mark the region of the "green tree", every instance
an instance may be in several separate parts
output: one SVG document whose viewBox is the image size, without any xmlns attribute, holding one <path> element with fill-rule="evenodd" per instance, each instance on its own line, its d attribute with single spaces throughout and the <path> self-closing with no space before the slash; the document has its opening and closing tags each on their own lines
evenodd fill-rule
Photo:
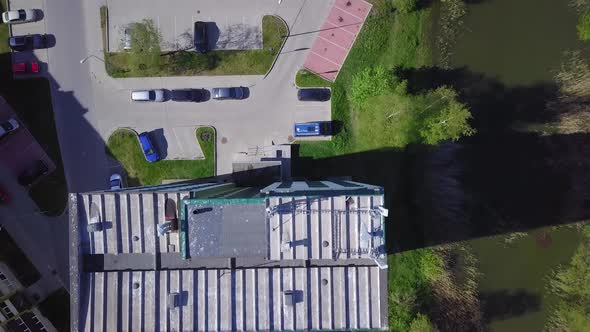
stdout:
<svg viewBox="0 0 590 332">
<path fill-rule="evenodd" d="M 583 13 L 579 19 L 577 26 L 578 36 L 579 39 L 585 41 L 590 40 L 590 11 L 585 11 L 587 12 Z"/>
<path fill-rule="evenodd" d="M 398 11 L 405 14 L 405 13 L 409 13 L 415 10 L 416 9 L 418 0 L 394 0 L 395 7 L 396 7 Z"/>
<path fill-rule="evenodd" d="M 133 71 L 140 73 L 156 72 L 160 69 L 161 63 L 161 50 L 160 45 L 161 37 L 152 19 L 144 19 L 142 22 L 134 23 L 131 28 L 131 47 L 129 61 L 130 66 Z"/>
<path fill-rule="evenodd" d="M 560 297 L 560 301 L 550 319 L 547 326 L 546 330 L 557 331 L 587 331 L 590 324 L 590 225 L 585 225 L 583 230 L 584 238 L 582 242 L 574 254 L 568 266 L 561 266 L 549 283 L 551 291 Z"/>
<path fill-rule="evenodd" d="M 392 81 L 392 75 L 384 68 L 380 66 L 373 68 L 366 68 L 359 73 L 353 76 L 352 81 L 350 99 L 357 106 L 362 105 L 368 98 L 385 94 L 390 89 Z"/>
<path fill-rule="evenodd" d="M 444 140 L 449 139 L 455 141 L 464 136 L 472 136 L 476 131 L 469 125 L 469 119 L 471 119 L 471 114 L 468 108 L 457 100 L 457 93 L 450 87 L 443 86 L 438 88 L 429 94 L 429 99 L 433 100 L 431 104 L 427 106 L 428 110 L 423 110 L 426 114 L 420 133 L 424 143 L 434 145 Z"/>
</svg>

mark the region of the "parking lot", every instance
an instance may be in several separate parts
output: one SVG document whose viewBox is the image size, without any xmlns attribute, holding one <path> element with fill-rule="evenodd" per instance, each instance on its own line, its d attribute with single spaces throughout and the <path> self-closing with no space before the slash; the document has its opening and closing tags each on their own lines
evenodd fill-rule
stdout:
<svg viewBox="0 0 590 332">
<path fill-rule="evenodd" d="M 29 131 L 19 121 L 20 127 L 19 128 L 0 140 L 0 160 L 13 175 L 17 177 L 28 167 L 37 160 L 43 160 L 48 167 L 50 174 L 55 169 L 55 165 Z M 4 99 L 0 97 L 0 124 L 11 118 L 16 118 L 16 114 L 11 109 Z"/>
<path fill-rule="evenodd" d="M 36 21 L 23 24 L 12 24 L 10 28 L 12 36 L 30 35 L 37 34 L 46 34 L 44 0 L 12 0 L 8 1 L 10 10 L 25 9 L 34 9 L 39 17 Z M 41 72 L 47 72 L 48 53 L 46 49 L 38 49 L 33 51 L 15 52 L 12 53 L 13 63 L 16 63 L 36 61 L 39 63 Z M 19 77 L 25 77 L 28 75 L 22 75 Z"/>
<path fill-rule="evenodd" d="M 161 158 L 165 160 L 195 160 L 204 159 L 204 155 L 196 137 L 197 126 L 179 126 L 173 127 L 169 126 L 169 127 L 158 128 L 154 129 L 153 127 L 132 127 L 137 133 L 148 132 L 150 137 L 158 152 Z"/>
<path fill-rule="evenodd" d="M 207 23 L 209 36 L 210 49 L 256 49 L 262 47 L 262 22 L 263 12 L 258 5 L 258 0 L 250 1 L 250 6 L 240 6 L 239 10 L 235 9 L 235 2 L 226 0 L 209 1 L 176 0 L 173 7 L 169 2 L 158 0 L 126 0 L 109 2 L 108 7 L 108 15 L 109 41 L 108 48 L 110 52 L 116 52 L 121 50 L 124 33 L 124 29 L 131 23 L 140 22 L 145 19 L 152 19 L 161 33 L 163 50 L 191 49 L 193 45 L 193 36 L 194 22 L 203 21 Z M 224 8 L 223 12 L 218 8 Z"/>
</svg>

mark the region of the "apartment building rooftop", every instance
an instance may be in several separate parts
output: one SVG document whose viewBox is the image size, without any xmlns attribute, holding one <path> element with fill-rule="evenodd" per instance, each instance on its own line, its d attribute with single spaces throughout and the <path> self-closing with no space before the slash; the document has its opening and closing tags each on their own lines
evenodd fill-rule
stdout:
<svg viewBox="0 0 590 332">
<path fill-rule="evenodd" d="M 72 327 L 81 330 L 204 330 L 218 331 L 241 330 L 328 330 L 387 329 L 387 275 L 385 255 L 383 188 L 348 181 L 279 182 L 261 189 L 237 187 L 229 182 L 192 185 L 171 185 L 71 195 L 71 238 L 79 240 L 72 244 Z M 173 203 L 176 208 L 176 224 L 171 226 L 168 208 Z"/>
</svg>

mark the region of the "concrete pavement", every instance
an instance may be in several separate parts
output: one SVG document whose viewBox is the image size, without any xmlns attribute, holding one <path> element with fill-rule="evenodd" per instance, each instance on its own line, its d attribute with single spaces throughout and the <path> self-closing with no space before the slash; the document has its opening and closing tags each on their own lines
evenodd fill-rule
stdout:
<svg viewBox="0 0 590 332">
<path fill-rule="evenodd" d="M 78 44 L 86 50 L 86 54 L 58 47 L 50 49 L 50 74 L 62 90 L 79 82 L 78 86 L 72 88 L 84 113 L 83 119 L 78 118 L 79 126 L 91 128 L 93 133 L 78 134 L 93 137 L 84 144 L 76 142 L 78 153 L 103 150 L 100 146 L 116 128 L 123 127 L 159 128 L 186 125 L 210 125 L 217 129 L 217 174 L 230 174 L 236 155 L 252 147 L 286 143 L 291 139 L 294 122 L 319 121 L 330 121 L 330 102 L 310 104 L 297 102 L 294 76 L 304 63 L 307 48 L 311 47 L 317 31 L 328 13 L 333 1 L 284 1 L 279 5 L 276 0 L 257 0 L 254 4 L 261 14 L 273 14 L 282 17 L 289 26 L 293 37 L 289 37 L 273 69 L 268 76 L 217 76 L 137 78 L 113 79 L 106 74 L 102 57 L 102 48 L 99 17 L 99 8 L 106 3 L 99 1 L 85 1 L 81 9 L 84 26 L 75 32 L 52 20 L 58 9 L 66 10 L 65 0 L 55 0 L 47 11 L 48 31 L 58 36 L 65 34 L 67 38 L 83 39 Z M 250 98 L 240 101 L 211 101 L 197 104 L 169 103 L 147 104 L 130 102 L 129 95 L 131 90 L 149 88 L 208 88 L 239 85 L 249 87 Z M 97 172 L 84 174 L 96 174 L 93 179 L 78 177 L 72 173 L 70 186 L 72 191 L 96 190 L 104 186 L 102 179 L 109 175 L 99 167 L 101 157 L 82 155 L 94 164 L 89 169 L 100 168 Z M 79 130 L 66 129 L 74 119 L 68 116 L 63 127 L 57 122 L 62 135 L 72 135 Z M 237 9 L 251 6 L 250 2 L 225 0 Z M 74 168 L 85 168 L 81 164 L 82 160 L 76 158 L 72 163 Z M 96 55 L 80 65 L 78 61 L 91 54 Z M 72 147 L 65 147 L 71 151 L 77 150 Z M 69 160 L 65 160 L 67 173 L 68 165 Z M 68 7 L 68 11 L 76 10 Z"/>
<path fill-rule="evenodd" d="M 253 49 L 262 47 L 262 16 L 266 13 L 267 7 L 263 0 L 250 0 L 247 6 L 232 0 L 203 0 L 196 2 L 192 0 L 175 0 L 172 7 L 169 2 L 158 0 L 124 0 L 126 1 L 108 1 L 109 15 L 109 32 L 110 40 L 108 49 L 112 52 L 116 52 L 122 49 L 121 45 L 123 40 L 124 30 L 130 23 L 139 22 L 145 19 L 152 19 L 162 36 L 162 50 L 168 50 L 189 49 L 193 48 L 194 22 L 199 21 L 208 22 L 210 47 L 214 49 Z"/>
</svg>

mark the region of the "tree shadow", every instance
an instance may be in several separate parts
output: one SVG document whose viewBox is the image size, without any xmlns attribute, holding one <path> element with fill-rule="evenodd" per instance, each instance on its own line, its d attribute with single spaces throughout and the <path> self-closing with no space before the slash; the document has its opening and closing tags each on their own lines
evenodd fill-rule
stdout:
<svg viewBox="0 0 590 332">
<path fill-rule="evenodd" d="M 459 98 L 470 106 L 473 115 L 472 126 L 478 131 L 476 135 L 454 142 L 444 142 L 438 146 L 412 145 L 402 149 L 380 149 L 318 159 L 300 157 L 293 160 L 293 176 L 320 179 L 336 176 L 351 176 L 353 180 L 384 186 L 386 205 L 390 210 L 387 231 L 389 253 L 433 245 L 462 241 L 478 237 L 533 229 L 544 226 L 576 222 L 590 218 L 590 178 L 584 170 L 590 169 L 590 135 L 578 134 L 545 136 L 530 132 L 521 132 L 513 129 L 516 122 L 547 122 L 556 120 L 560 114 L 545 109 L 546 102 L 557 98 L 557 86 L 550 83 L 541 83 L 533 86 L 509 88 L 495 80 L 462 68 L 448 71 L 436 68 L 413 70 L 398 70 L 398 75 L 408 79 L 410 93 L 418 93 L 446 84 L 454 87 L 459 93 Z"/>
<path fill-rule="evenodd" d="M 481 303 L 483 317 L 485 322 L 488 323 L 495 320 L 503 320 L 524 315 L 528 313 L 537 312 L 541 310 L 541 299 L 539 295 L 531 293 L 523 289 L 516 290 L 504 290 L 488 292 L 483 292 L 478 295 Z"/>
</svg>

